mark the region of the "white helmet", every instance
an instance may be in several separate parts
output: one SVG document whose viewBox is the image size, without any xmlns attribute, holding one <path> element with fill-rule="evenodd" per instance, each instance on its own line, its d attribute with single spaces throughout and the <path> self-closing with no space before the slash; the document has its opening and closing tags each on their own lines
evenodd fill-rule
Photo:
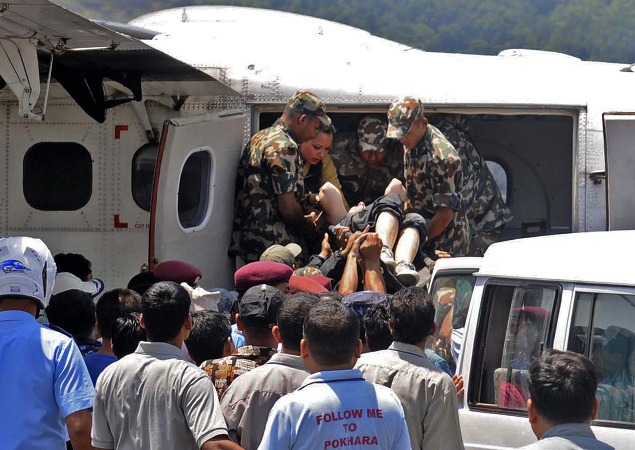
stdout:
<svg viewBox="0 0 635 450">
<path fill-rule="evenodd" d="M 56 272 L 56 266 L 52 255 L 47 246 L 39 239 L 28 237 L 8 237 L 0 239 L 0 297 L 27 297 L 37 301 L 41 309 L 48 305 L 53 288 Z"/>
</svg>

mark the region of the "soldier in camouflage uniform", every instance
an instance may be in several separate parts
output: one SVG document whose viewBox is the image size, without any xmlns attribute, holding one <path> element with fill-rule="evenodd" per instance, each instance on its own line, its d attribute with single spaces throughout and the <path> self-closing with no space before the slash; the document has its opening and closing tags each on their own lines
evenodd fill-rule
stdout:
<svg viewBox="0 0 635 450">
<path fill-rule="evenodd" d="M 504 202 L 497 184 L 486 163 L 477 150 L 467 131 L 467 126 L 462 118 L 456 115 L 440 115 L 430 119 L 431 121 L 454 147 L 461 158 L 464 176 L 463 185 L 461 192 L 471 230 L 471 238 L 470 255 L 482 256 L 489 246 L 498 240 L 505 224 L 513 218 L 511 212 Z"/>
<path fill-rule="evenodd" d="M 442 250 L 454 256 L 465 256 L 469 254 L 471 238 L 470 228 L 463 203 L 462 192 L 466 177 L 460 156 L 452 145 L 436 127 L 427 124 L 422 103 L 417 99 L 409 97 L 403 97 L 393 102 L 389 109 L 387 137 L 400 140 L 404 147 L 404 171 L 406 192 L 414 210 L 428 220 L 428 240 L 425 246 L 431 250 Z"/>
<path fill-rule="evenodd" d="M 328 126 L 332 123 L 326 113 L 325 105 L 315 94 L 300 90 L 289 101 L 282 116 L 270 127 L 262 130 L 255 134 L 247 145 L 240 160 L 236 182 L 233 239 L 231 253 L 242 257 L 246 263 L 257 261 L 266 248 L 274 244 L 284 245 L 294 242 L 305 248 L 302 228 L 315 229 L 315 216 L 305 215 L 304 207 L 316 202 L 315 197 L 309 198 L 304 192 L 302 169 L 299 157 L 299 144 L 316 136 L 318 129 L 321 125 Z"/>
<path fill-rule="evenodd" d="M 348 204 L 354 206 L 362 202 L 368 205 L 384 194 L 387 187 L 392 179 L 396 178 L 403 182 L 403 156 L 401 147 L 397 142 L 385 139 L 386 131 L 386 124 L 383 120 L 370 116 L 366 116 L 360 121 L 357 132 L 340 133 L 335 136 L 330 155 L 337 169 L 338 177 L 342 187 L 342 192 Z"/>
</svg>

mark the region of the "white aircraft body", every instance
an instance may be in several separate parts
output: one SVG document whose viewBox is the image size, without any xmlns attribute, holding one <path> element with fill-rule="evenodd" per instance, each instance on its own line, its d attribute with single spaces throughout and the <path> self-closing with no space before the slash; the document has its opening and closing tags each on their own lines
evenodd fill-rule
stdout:
<svg viewBox="0 0 635 450">
<path fill-rule="evenodd" d="M 635 154 L 630 143 L 635 142 L 635 76 L 628 65 L 581 61 L 566 55 L 523 50 L 508 50 L 495 57 L 427 52 L 376 37 L 359 29 L 311 17 L 251 8 L 208 6 L 178 8 L 145 15 L 122 27 L 91 22 L 46 0 L 8 0 L 0 5 L 0 75 L 7 85 L 0 92 L 0 126 L 4 135 L 4 170 L 0 171 L 1 230 L 4 235 L 26 234 L 43 238 L 55 252 L 80 252 L 92 261 L 95 275 L 106 280 L 106 289 L 125 285 L 142 264 L 174 259 L 186 260 L 203 269 L 203 287 L 232 287 L 234 263 L 227 254 L 231 234 L 236 167 L 245 143 L 254 132 L 273 123 L 296 89 L 309 89 L 323 98 L 338 130 L 354 130 L 360 118 L 369 113 L 385 114 L 392 99 L 400 95 L 420 96 L 430 113 L 459 115 L 466 122 L 475 145 L 491 166 L 515 219 L 506 226 L 503 238 L 598 230 L 634 228 L 635 222 Z"/>
</svg>

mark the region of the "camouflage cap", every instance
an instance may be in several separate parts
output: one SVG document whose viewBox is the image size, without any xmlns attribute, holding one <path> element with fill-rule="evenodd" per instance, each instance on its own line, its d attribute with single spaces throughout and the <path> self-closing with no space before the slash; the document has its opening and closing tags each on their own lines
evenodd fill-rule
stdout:
<svg viewBox="0 0 635 450">
<path fill-rule="evenodd" d="M 399 139 L 407 133 L 414 122 L 424 117 L 424 108 L 422 102 L 416 98 L 406 96 L 396 99 L 391 105 L 388 111 L 388 127 L 386 135 L 389 138 Z"/>
<path fill-rule="evenodd" d="M 326 114 L 326 107 L 322 100 L 316 95 L 308 91 L 297 91 L 293 97 L 289 101 L 287 105 L 290 108 L 298 112 L 318 117 L 323 125 L 327 127 L 332 124 L 331 119 Z"/>
<path fill-rule="evenodd" d="M 385 141 L 387 125 L 384 121 L 370 116 L 365 116 L 359 123 L 357 132 L 360 151 L 376 151 L 383 152 L 385 149 L 383 145 Z"/>
</svg>

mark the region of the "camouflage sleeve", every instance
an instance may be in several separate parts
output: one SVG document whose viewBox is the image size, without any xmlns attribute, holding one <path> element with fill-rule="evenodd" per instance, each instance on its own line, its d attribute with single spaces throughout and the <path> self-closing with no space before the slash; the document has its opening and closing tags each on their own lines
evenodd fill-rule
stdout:
<svg viewBox="0 0 635 450">
<path fill-rule="evenodd" d="M 462 168 L 460 158 L 454 154 L 450 154 L 445 158 L 437 161 L 436 165 L 429 175 L 430 175 L 433 181 L 433 189 L 432 204 L 437 208 L 443 206 L 448 207 L 455 211 L 459 209 L 461 203 L 460 188 L 462 184 Z"/>
<path fill-rule="evenodd" d="M 265 153 L 267 164 L 270 172 L 273 192 L 277 195 L 295 191 L 297 182 L 296 170 L 297 160 L 297 153 L 295 149 L 287 147 L 279 149 L 268 149 Z"/>
</svg>

